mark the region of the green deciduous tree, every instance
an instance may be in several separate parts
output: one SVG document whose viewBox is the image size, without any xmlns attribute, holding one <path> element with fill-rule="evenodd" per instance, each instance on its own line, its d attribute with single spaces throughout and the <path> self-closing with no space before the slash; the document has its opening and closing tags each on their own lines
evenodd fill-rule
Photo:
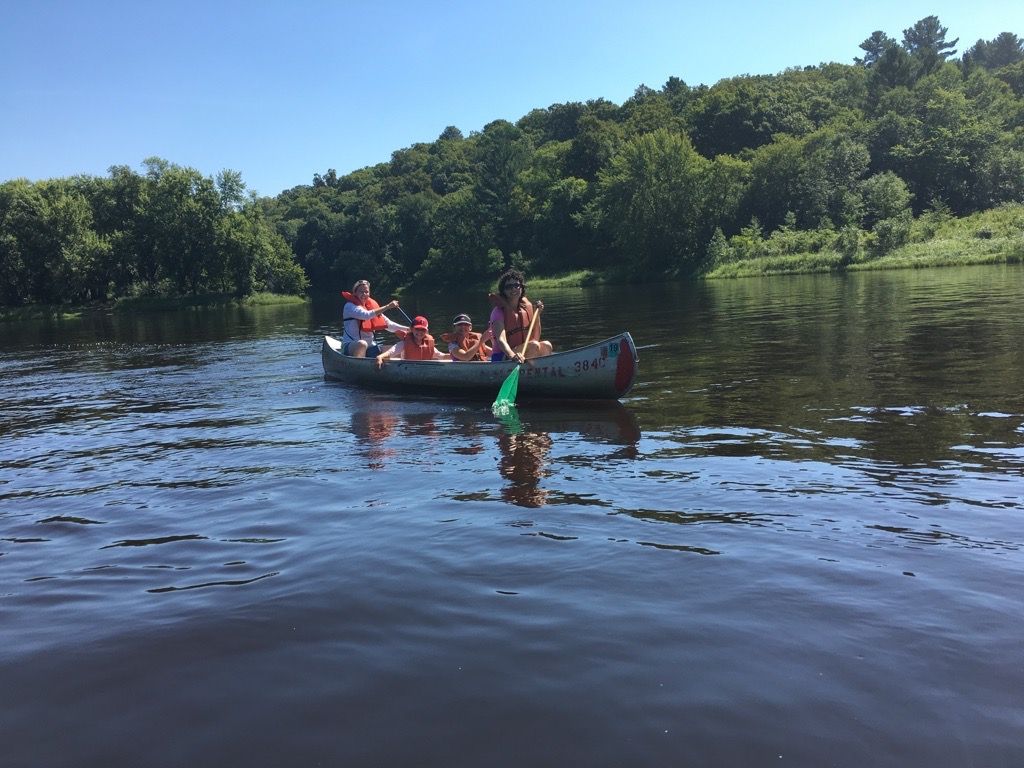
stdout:
<svg viewBox="0 0 1024 768">
<path fill-rule="evenodd" d="M 905 182 L 893 172 L 888 171 L 868 177 L 860 185 L 860 191 L 863 201 L 863 216 L 861 222 L 865 228 L 870 228 L 878 221 L 894 217 L 909 211 L 912 196 Z"/>
<path fill-rule="evenodd" d="M 704 229 L 705 191 L 711 163 L 697 153 L 688 138 L 662 129 L 630 139 L 600 175 L 594 209 L 600 228 L 605 231 L 630 268 L 649 275 L 669 270 L 690 275 L 701 266 L 710 232 L 702 239 Z"/>
<path fill-rule="evenodd" d="M 404 275 L 412 276 L 419 268 L 433 244 L 432 239 L 433 217 L 441 198 L 430 190 L 411 195 L 407 195 L 396 201 L 394 218 L 396 233 L 395 258 L 401 264 Z"/>
<path fill-rule="evenodd" d="M 308 281 L 304 272 L 294 260 L 291 250 L 281 235 L 271 228 L 258 205 L 250 204 L 240 210 L 231 212 L 218 222 L 217 245 L 227 266 L 222 274 L 222 290 L 240 295 L 263 291 L 285 294 L 302 294 L 308 286 Z"/>
<path fill-rule="evenodd" d="M 157 276 L 168 281 L 172 290 L 182 293 L 198 293 L 208 289 L 211 283 L 221 284 L 225 264 L 216 249 L 216 225 L 223 208 L 213 180 L 202 176 L 198 171 L 147 159 L 149 185 L 144 215 L 153 250 L 151 254 Z"/>
<path fill-rule="evenodd" d="M 516 122 L 516 126 L 528 136 L 535 147 L 548 142 L 559 142 L 571 140 L 576 136 L 579 118 L 586 112 L 586 106 L 578 101 L 562 104 L 554 104 L 544 109 L 535 109 Z"/>
<path fill-rule="evenodd" d="M 840 116 L 849 119 L 851 110 L 860 111 L 863 88 L 863 73 L 829 67 L 812 68 L 789 70 L 780 75 L 731 78 L 719 82 L 695 99 L 688 111 L 687 120 L 695 147 L 707 158 L 722 154 L 737 155 L 745 149 L 753 149 L 770 143 L 777 134 L 784 133 L 797 137 L 806 135 Z"/>
<path fill-rule="evenodd" d="M 1000 129 L 995 122 L 977 114 L 963 92 L 937 89 L 918 114 L 907 123 L 905 133 L 888 154 L 892 169 L 907 181 L 918 205 L 922 205 L 935 198 L 943 199 L 955 213 L 962 214 L 976 210 L 980 202 L 978 170 L 990 164 L 992 150 L 998 145 Z"/>
<path fill-rule="evenodd" d="M 565 160 L 565 172 L 567 176 L 583 179 L 589 182 L 595 181 L 600 170 L 606 166 L 624 141 L 624 131 L 617 123 L 600 118 L 593 114 L 587 114 L 580 119 L 578 135 L 573 139 Z"/>
<path fill-rule="evenodd" d="M 663 91 L 656 91 L 642 85 L 635 90 L 633 96 L 623 104 L 621 111 L 624 129 L 629 136 L 652 132 L 659 129 L 681 133 L 686 131 L 686 123 L 673 107 L 668 95 Z"/>
<path fill-rule="evenodd" d="M 106 287 L 96 276 L 109 251 L 109 241 L 98 236 L 92 226 L 92 210 L 84 195 L 68 180 L 55 180 L 31 184 L 23 179 L 0 185 L 0 272 L 5 278 L 4 303 L 15 304 L 30 302 L 55 303 L 103 298 Z"/>
<path fill-rule="evenodd" d="M 529 215 L 518 177 L 530 164 L 534 148 L 528 136 L 509 122 L 500 119 L 485 126 L 477 145 L 477 175 L 474 193 L 481 212 L 490 225 L 494 246 L 501 250 L 508 265 L 511 254 L 523 249 Z"/>
<path fill-rule="evenodd" d="M 565 175 L 565 169 L 573 141 L 547 142 L 535 152 L 530 165 L 520 176 L 521 187 L 526 196 L 526 204 L 531 216 L 529 251 L 535 264 L 545 272 L 580 267 L 579 259 L 587 252 L 588 245 L 577 221 L 589 198 L 589 183 L 582 179 Z"/>
<path fill-rule="evenodd" d="M 240 172 L 228 169 L 224 169 L 217 174 L 215 180 L 222 207 L 226 210 L 239 210 L 246 198 L 246 186 L 242 180 L 242 176 Z"/>
<path fill-rule="evenodd" d="M 502 266 L 500 256 L 496 257 L 486 213 L 471 189 L 467 187 L 445 196 L 438 204 L 433 217 L 433 246 L 413 279 L 418 283 L 448 286 L 464 284 L 490 276 Z"/>
<path fill-rule="evenodd" d="M 856 184 L 868 169 L 870 158 L 867 147 L 856 139 L 830 126 L 803 138 L 780 136 L 772 143 L 750 154 L 751 180 L 745 208 L 749 215 L 757 216 L 768 233 L 783 224 L 787 213 L 794 213 L 797 226 L 807 229 L 823 225 L 838 226 L 857 218 L 859 197 L 856 193 Z"/>
<path fill-rule="evenodd" d="M 445 195 L 473 183 L 472 162 L 468 143 L 457 129 L 450 125 L 430 147 L 426 170 L 430 177 L 432 190 L 439 195 Z"/>
</svg>

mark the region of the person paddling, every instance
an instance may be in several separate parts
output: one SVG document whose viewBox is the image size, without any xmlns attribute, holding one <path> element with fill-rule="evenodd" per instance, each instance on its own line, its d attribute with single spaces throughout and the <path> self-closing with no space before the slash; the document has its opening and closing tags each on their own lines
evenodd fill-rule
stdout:
<svg viewBox="0 0 1024 768">
<path fill-rule="evenodd" d="M 418 315 L 414 320 L 409 334 L 401 341 L 386 351 L 379 354 L 376 359 L 378 369 L 382 368 L 386 360 L 393 359 L 416 360 L 434 360 L 451 361 L 451 357 L 435 347 L 434 339 L 428 332 L 429 328 L 427 318 Z"/>
<path fill-rule="evenodd" d="M 447 342 L 449 351 L 454 361 L 485 361 L 489 359 L 492 352 L 491 347 L 485 343 L 491 336 L 490 329 L 482 335 L 473 331 L 471 318 L 466 314 L 460 313 L 452 321 L 452 332 L 441 335 L 442 340 Z"/>
<path fill-rule="evenodd" d="M 348 300 L 343 309 L 343 342 L 342 353 L 354 357 L 375 357 L 380 354 L 381 350 L 374 340 L 374 331 L 385 330 L 398 334 L 408 333 L 408 328 L 393 322 L 382 313 L 388 310 L 398 308 L 400 303 L 394 299 L 382 308 L 370 295 L 370 283 L 365 280 L 358 280 L 354 285 L 351 293 L 343 291 L 342 295 Z"/>
<path fill-rule="evenodd" d="M 540 313 L 544 310 L 543 302 L 539 301 L 534 306 L 526 296 L 526 286 L 523 274 L 517 269 L 508 269 L 498 279 L 498 294 L 491 294 L 491 300 L 495 305 L 490 316 L 490 327 L 493 334 L 494 344 L 491 360 L 495 362 L 514 359 L 521 364 L 525 359 L 550 355 L 553 349 L 552 342 L 541 340 Z M 535 312 L 538 316 L 531 338 L 527 341 L 526 336 Z M 521 352 L 525 343 L 525 352 Z"/>
</svg>

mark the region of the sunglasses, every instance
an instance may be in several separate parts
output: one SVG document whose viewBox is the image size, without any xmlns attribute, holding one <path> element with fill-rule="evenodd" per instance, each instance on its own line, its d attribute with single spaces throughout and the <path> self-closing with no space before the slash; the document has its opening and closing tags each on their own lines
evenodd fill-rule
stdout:
<svg viewBox="0 0 1024 768">
<path fill-rule="evenodd" d="M 522 288 L 523 284 L 519 282 L 509 282 L 505 284 L 506 289 L 507 288 Z"/>
</svg>

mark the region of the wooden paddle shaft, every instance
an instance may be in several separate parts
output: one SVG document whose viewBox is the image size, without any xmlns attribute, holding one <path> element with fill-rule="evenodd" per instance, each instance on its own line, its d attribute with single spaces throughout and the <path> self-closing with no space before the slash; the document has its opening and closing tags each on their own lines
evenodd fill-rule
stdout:
<svg viewBox="0 0 1024 768">
<path fill-rule="evenodd" d="M 530 340 L 538 317 L 540 313 L 535 306 L 532 316 L 530 324 L 523 344 L 519 354 L 524 355 Z"/>
</svg>

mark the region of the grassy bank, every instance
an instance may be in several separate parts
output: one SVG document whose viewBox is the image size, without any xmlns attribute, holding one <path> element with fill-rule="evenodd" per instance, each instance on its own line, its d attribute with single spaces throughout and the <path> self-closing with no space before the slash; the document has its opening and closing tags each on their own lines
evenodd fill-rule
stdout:
<svg viewBox="0 0 1024 768">
<path fill-rule="evenodd" d="M 872 252 L 870 236 L 862 233 L 855 252 L 845 254 L 836 248 L 811 252 L 771 253 L 715 265 L 703 277 L 710 279 L 804 273 L 939 267 L 1002 263 L 1024 263 L 1024 205 L 1011 204 L 963 218 L 926 214 L 912 222 L 907 243 L 882 255 Z M 774 240 L 784 241 L 774 236 L 764 241 L 764 250 L 771 250 Z"/>
<path fill-rule="evenodd" d="M 147 297 L 143 296 L 118 299 L 112 304 L 114 311 L 161 310 L 174 310 L 186 308 L 200 308 L 238 306 L 255 306 L 301 304 L 307 301 L 306 297 L 268 293 L 257 293 L 242 297 L 237 297 L 221 294 L 208 294 L 166 297 Z"/>
<path fill-rule="evenodd" d="M 0 322 L 10 321 L 14 322 L 47 319 L 72 319 L 80 317 L 85 308 L 81 307 L 67 307 L 51 305 L 29 305 L 20 307 L 0 307 Z"/>
<path fill-rule="evenodd" d="M 877 258 L 856 258 L 844 265 L 843 255 L 837 251 L 824 251 L 813 253 L 800 253 L 760 257 L 718 266 L 706 273 L 703 279 L 722 279 L 757 276 L 879 270 L 926 268 L 1003 263 L 1024 263 L 1024 237 L 976 241 L 953 238 L 905 245 L 884 256 Z"/>
<path fill-rule="evenodd" d="M 309 300 L 301 296 L 266 293 L 257 293 L 243 298 L 220 294 L 209 294 L 193 296 L 162 297 L 144 296 L 117 299 L 112 302 L 101 302 L 72 306 L 36 304 L 19 307 L 0 307 L 0 321 L 18 321 L 48 319 L 75 319 L 87 311 L 108 310 L 119 312 L 162 310 L 176 310 L 186 308 L 200 308 L 234 306 L 258 306 L 302 304 Z"/>
<path fill-rule="evenodd" d="M 530 291 L 537 290 L 568 288 L 607 284 L 622 281 L 618 273 L 610 271 L 605 272 L 586 269 L 555 275 L 538 275 L 526 269 L 526 278 Z M 409 285 L 384 294 L 399 297 L 408 291 L 444 294 L 450 290 L 447 286 L 427 287 L 419 285 Z M 489 279 L 461 284 L 459 290 L 487 293 L 496 290 L 497 279 Z"/>
<path fill-rule="evenodd" d="M 581 270 L 561 275 L 553 276 L 531 276 L 528 281 L 529 289 L 554 289 L 606 284 L 614 279 L 609 276 L 592 270 Z"/>
</svg>

